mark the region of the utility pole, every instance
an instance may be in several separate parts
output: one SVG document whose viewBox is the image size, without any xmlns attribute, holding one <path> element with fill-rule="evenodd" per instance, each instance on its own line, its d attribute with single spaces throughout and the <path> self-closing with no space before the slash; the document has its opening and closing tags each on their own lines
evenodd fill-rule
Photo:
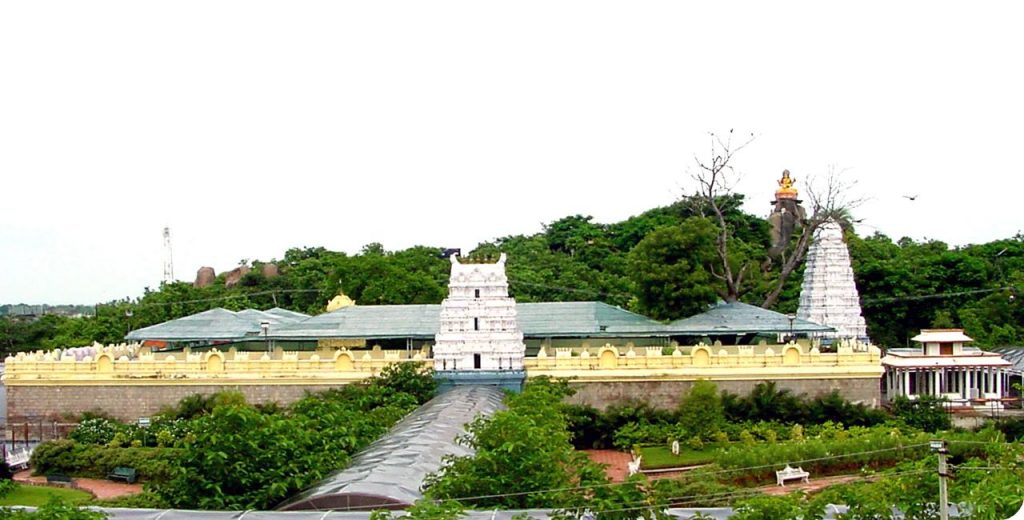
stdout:
<svg viewBox="0 0 1024 520">
<path fill-rule="evenodd" d="M 948 452 L 945 441 L 941 440 L 934 440 L 929 443 L 931 450 L 937 453 L 938 457 L 939 497 L 939 511 L 941 520 L 948 520 L 949 516 L 948 505 L 948 483 L 947 485 L 948 471 L 947 458 Z"/>
</svg>

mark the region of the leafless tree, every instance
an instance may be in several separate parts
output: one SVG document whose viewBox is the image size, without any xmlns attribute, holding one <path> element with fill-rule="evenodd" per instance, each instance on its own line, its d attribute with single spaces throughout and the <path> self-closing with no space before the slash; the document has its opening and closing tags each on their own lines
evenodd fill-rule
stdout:
<svg viewBox="0 0 1024 520">
<path fill-rule="evenodd" d="M 731 208 L 725 206 L 737 200 L 731 196 L 739 175 L 732 164 L 734 155 L 750 144 L 755 138 L 753 133 L 739 144 L 733 142 L 734 133 L 731 129 L 724 138 L 711 132 L 710 161 L 704 161 L 695 155 L 696 168 L 690 172 L 698 187 L 697 197 L 693 199 L 695 211 L 702 216 L 712 219 L 718 225 L 718 235 L 716 239 L 716 251 L 718 259 L 718 266 L 711 269 L 712 275 L 725 283 L 726 289 L 722 296 L 728 301 L 734 301 L 738 299 L 746 272 L 751 265 L 747 261 L 735 269 L 730 260 L 729 244 L 732 233 L 725 216 Z"/>
<path fill-rule="evenodd" d="M 772 290 L 767 294 L 762 304 L 763 308 L 770 308 L 775 305 L 789 276 L 797 269 L 804 260 L 815 233 L 821 225 L 830 220 L 837 222 L 846 230 L 852 225 L 851 210 L 862 204 L 866 200 L 852 195 L 856 182 L 850 179 L 846 170 L 838 170 L 834 165 L 830 165 L 822 179 L 810 178 L 805 193 L 810 205 L 809 216 L 801 222 L 800 233 L 793 245 L 782 252 L 780 272 Z M 765 266 L 765 270 L 771 269 L 770 259 Z"/>
</svg>

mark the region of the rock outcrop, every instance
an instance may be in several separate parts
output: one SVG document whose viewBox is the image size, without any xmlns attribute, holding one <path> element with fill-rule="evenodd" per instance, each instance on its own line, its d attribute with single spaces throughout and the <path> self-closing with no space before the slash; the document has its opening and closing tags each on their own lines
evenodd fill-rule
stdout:
<svg viewBox="0 0 1024 520">
<path fill-rule="evenodd" d="M 216 279 L 216 272 L 212 267 L 206 266 L 202 266 L 197 272 L 196 278 L 193 284 L 194 287 L 201 288 L 211 286 Z"/>
<path fill-rule="evenodd" d="M 225 287 L 232 287 L 238 284 L 241 280 L 243 276 L 251 271 L 251 268 L 245 265 L 241 265 L 230 271 L 225 274 Z"/>
</svg>

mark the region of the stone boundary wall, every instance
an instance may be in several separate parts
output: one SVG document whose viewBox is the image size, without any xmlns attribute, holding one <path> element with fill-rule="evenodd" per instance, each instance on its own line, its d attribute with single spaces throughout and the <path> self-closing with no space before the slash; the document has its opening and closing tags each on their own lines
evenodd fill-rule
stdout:
<svg viewBox="0 0 1024 520">
<path fill-rule="evenodd" d="M 578 392 L 567 401 L 571 403 L 589 405 L 603 411 L 613 404 L 621 404 L 629 402 L 644 401 L 657 408 L 671 410 L 678 407 L 681 396 L 690 390 L 694 380 L 654 380 L 652 381 L 601 381 L 579 382 L 571 384 Z M 794 394 L 813 398 L 837 390 L 847 400 L 873 407 L 880 406 L 880 386 L 878 378 L 849 378 L 845 379 L 773 379 L 778 389 L 790 390 Z M 765 380 L 740 380 L 714 379 L 719 391 L 725 391 L 742 396 L 747 395 L 757 384 Z"/>
<path fill-rule="evenodd" d="M 224 390 L 238 390 L 253 404 L 276 402 L 284 406 L 299 399 L 307 392 L 314 392 L 343 386 L 348 383 L 306 384 L 257 384 L 241 385 L 240 384 L 162 385 L 16 386 L 7 389 L 8 421 L 14 421 L 23 416 L 50 416 L 68 414 L 77 415 L 84 412 L 101 410 L 122 421 L 133 422 L 140 417 L 148 417 L 192 394 L 209 394 Z M 571 383 L 578 392 L 567 401 L 574 404 L 586 404 L 602 410 L 613 404 L 644 401 L 658 408 L 675 409 L 681 396 L 693 386 L 694 380 L 655 380 L 650 381 L 592 381 Z M 790 379 L 774 380 L 779 388 L 812 397 L 838 390 L 846 399 L 876 407 L 881 400 L 878 378 L 853 378 L 849 379 Z M 718 389 L 741 395 L 747 395 L 760 380 L 739 380 L 715 379 Z"/>
<path fill-rule="evenodd" d="M 345 383 L 336 384 L 256 385 L 211 384 L 201 385 L 155 385 L 25 386 L 16 386 L 7 388 L 8 422 L 15 421 L 20 417 L 29 416 L 76 415 L 89 411 L 102 411 L 122 421 L 135 422 L 138 418 L 150 416 L 160 411 L 163 407 L 176 405 L 181 399 L 194 394 L 210 394 L 224 390 L 239 390 L 250 404 L 260 404 L 275 402 L 283 405 L 291 403 L 303 397 L 307 391 L 314 392 L 344 386 Z"/>
</svg>

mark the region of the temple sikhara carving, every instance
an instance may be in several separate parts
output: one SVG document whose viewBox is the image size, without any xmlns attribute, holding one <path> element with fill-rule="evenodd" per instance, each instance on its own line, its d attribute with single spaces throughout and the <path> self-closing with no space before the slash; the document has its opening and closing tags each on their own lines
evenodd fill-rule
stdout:
<svg viewBox="0 0 1024 520">
<path fill-rule="evenodd" d="M 798 318 L 822 324 L 835 329 L 834 332 L 819 333 L 822 338 L 867 338 L 866 322 L 863 318 L 848 249 L 843 239 L 843 231 L 839 224 L 831 220 L 822 224 L 818 229 L 808 252 L 797 314 Z"/>
</svg>

